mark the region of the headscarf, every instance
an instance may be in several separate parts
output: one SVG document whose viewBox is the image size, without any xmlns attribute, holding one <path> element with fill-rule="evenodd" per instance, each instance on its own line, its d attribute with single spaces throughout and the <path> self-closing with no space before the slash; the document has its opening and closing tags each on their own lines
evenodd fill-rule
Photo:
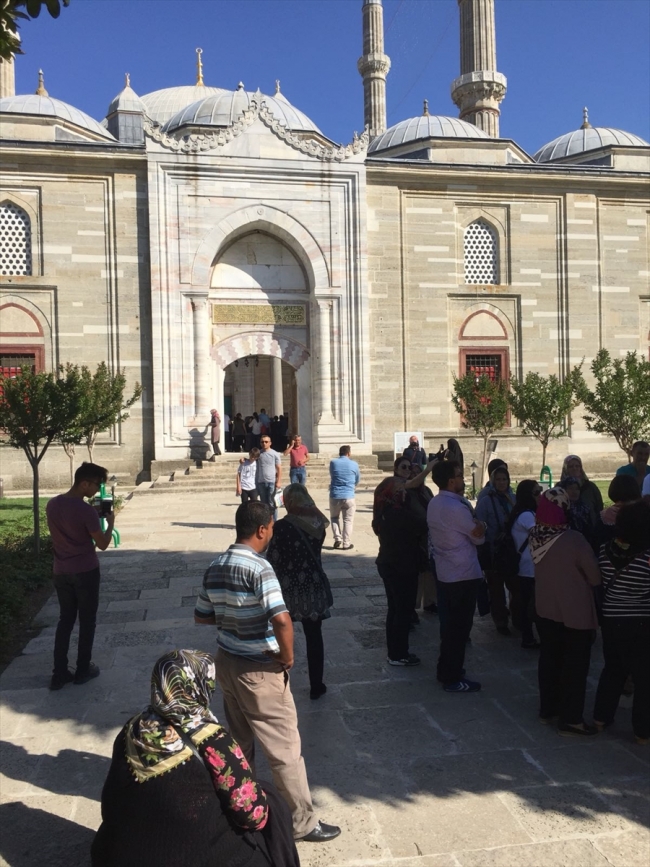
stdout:
<svg viewBox="0 0 650 867">
<path fill-rule="evenodd" d="M 455 438 L 450 438 L 447 443 L 448 447 L 447 451 L 445 455 L 446 459 L 450 461 L 455 461 L 459 463 L 463 471 L 464 469 L 464 460 L 463 453 L 459 444 Z"/>
<path fill-rule="evenodd" d="M 576 501 L 570 500 L 570 506 L 569 517 L 571 527 L 584 535 L 589 535 L 592 529 L 592 513 L 588 505 L 580 499 Z M 576 477 L 572 476 L 568 476 L 560 482 L 558 486 L 564 490 L 571 485 L 576 485 L 580 491 L 581 481 Z"/>
<path fill-rule="evenodd" d="M 589 481 L 584 470 L 581 458 L 576 455 L 567 455 L 564 460 L 561 473 L 561 482 L 570 477 L 567 465 L 569 461 L 576 460 L 580 463 L 581 473 L 579 477 L 572 477 L 577 478 L 581 489 L 587 481 Z"/>
<path fill-rule="evenodd" d="M 311 536 L 320 539 L 324 537 L 326 530 L 330 523 L 326 516 L 320 511 L 304 485 L 293 483 L 284 488 L 283 494 L 284 504 L 287 511 L 286 520 Z"/>
<path fill-rule="evenodd" d="M 151 705 L 127 723 L 125 736 L 127 761 L 137 781 L 144 782 L 171 770 L 192 757 L 192 751 L 180 737 L 177 728 L 188 734 L 196 746 L 221 729 L 217 719 L 208 708 L 215 688 L 215 666 L 213 657 L 206 652 L 189 650 L 173 650 L 162 656 L 155 664 L 151 680 Z"/>
<path fill-rule="evenodd" d="M 531 530 L 529 536 L 529 542 L 532 559 L 535 564 L 539 563 L 554 544 L 569 527 L 569 516 L 570 503 L 567 493 L 562 489 L 557 487 L 544 492 L 539 500 L 536 513 L 536 524 Z"/>
</svg>

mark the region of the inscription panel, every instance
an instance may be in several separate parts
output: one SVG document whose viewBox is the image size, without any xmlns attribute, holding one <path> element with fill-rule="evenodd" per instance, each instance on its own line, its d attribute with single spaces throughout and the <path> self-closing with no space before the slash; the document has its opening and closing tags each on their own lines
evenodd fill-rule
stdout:
<svg viewBox="0 0 650 867">
<path fill-rule="evenodd" d="M 212 324 L 264 324 L 294 326 L 304 326 L 306 322 L 306 310 L 304 305 L 237 304 L 212 304 Z"/>
</svg>

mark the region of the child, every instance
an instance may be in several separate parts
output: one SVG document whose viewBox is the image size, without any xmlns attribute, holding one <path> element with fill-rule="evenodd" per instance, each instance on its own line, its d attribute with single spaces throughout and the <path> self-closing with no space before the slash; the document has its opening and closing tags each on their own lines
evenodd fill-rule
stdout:
<svg viewBox="0 0 650 867">
<path fill-rule="evenodd" d="M 242 503 L 259 500 L 259 496 L 256 486 L 256 463 L 260 453 L 259 448 L 252 448 L 249 453 L 249 458 L 242 460 L 238 466 L 236 484 L 236 494 L 241 497 Z"/>
</svg>

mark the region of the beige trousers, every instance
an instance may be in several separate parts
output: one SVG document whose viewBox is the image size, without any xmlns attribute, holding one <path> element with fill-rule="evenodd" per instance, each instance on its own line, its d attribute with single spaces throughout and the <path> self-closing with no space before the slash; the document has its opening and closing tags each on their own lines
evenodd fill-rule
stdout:
<svg viewBox="0 0 650 867">
<path fill-rule="evenodd" d="M 351 543 L 351 539 L 354 517 L 356 506 L 355 498 L 330 498 L 331 526 L 335 541 L 342 542 L 344 548 Z"/>
<path fill-rule="evenodd" d="M 254 772 L 255 737 L 259 742 L 271 769 L 274 782 L 292 812 L 294 838 L 298 839 L 310 833 L 318 822 L 312 803 L 301 746 L 296 710 L 289 682 L 289 674 L 274 662 L 267 666 L 219 649 L 216 656 L 216 675 L 224 697 L 224 708 L 231 735 L 239 744 Z"/>
</svg>

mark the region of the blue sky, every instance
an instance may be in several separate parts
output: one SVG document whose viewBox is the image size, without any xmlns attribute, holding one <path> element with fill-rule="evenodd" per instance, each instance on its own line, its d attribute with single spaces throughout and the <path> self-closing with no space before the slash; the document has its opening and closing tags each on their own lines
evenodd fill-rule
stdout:
<svg viewBox="0 0 650 867">
<path fill-rule="evenodd" d="M 101 120 L 112 97 L 121 89 L 125 71 L 130 72 L 133 89 L 140 94 L 164 87 L 195 83 L 195 47 L 202 46 L 206 84 L 234 89 L 242 79 L 247 89 L 273 93 L 275 79 L 280 79 L 284 96 L 313 119 L 330 139 L 346 142 L 363 127 L 363 93 L 355 63 L 361 52 L 361 0 L 73 0 L 56 22 L 43 12 L 38 20 L 24 23 L 21 29 L 25 55 L 16 59 L 17 93 L 34 92 L 39 67 L 44 68 L 48 92 Z M 508 77 L 508 92 L 502 107 L 501 135 L 514 139 L 530 153 L 557 136 L 581 125 L 583 104 L 589 106 L 591 124 L 625 129 L 650 141 L 650 0 L 496 0 L 498 70 Z M 458 116 L 448 89 L 459 68 L 457 0 L 384 0 L 387 51 L 393 63 L 388 80 L 388 125 L 421 113 L 423 99 L 428 98 L 431 113 Z"/>
</svg>

